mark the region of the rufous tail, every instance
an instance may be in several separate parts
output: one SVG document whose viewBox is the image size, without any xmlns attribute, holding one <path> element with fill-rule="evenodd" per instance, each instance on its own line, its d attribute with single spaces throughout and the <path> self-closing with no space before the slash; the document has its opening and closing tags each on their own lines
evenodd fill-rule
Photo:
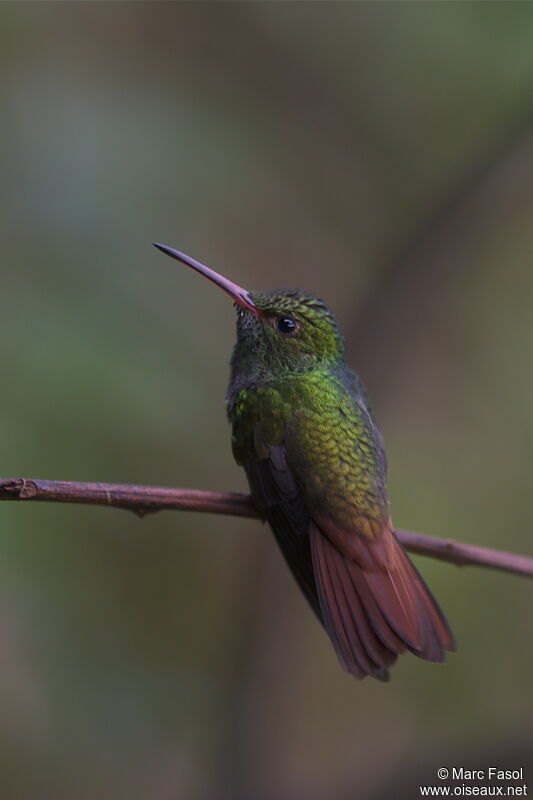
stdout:
<svg viewBox="0 0 533 800">
<path fill-rule="evenodd" d="M 376 541 L 359 539 L 357 558 L 341 553 L 317 524 L 311 523 L 310 540 L 313 566 L 323 620 L 341 663 L 347 671 L 362 679 L 369 675 L 381 680 L 389 680 L 388 669 L 396 660 L 398 655 L 408 650 L 424 660 L 439 662 L 444 660 L 446 651 L 453 651 L 455 647 L 454 637 L 442 612 L 427 586 L 391 530 L 387 529 Z"/>
</svg>

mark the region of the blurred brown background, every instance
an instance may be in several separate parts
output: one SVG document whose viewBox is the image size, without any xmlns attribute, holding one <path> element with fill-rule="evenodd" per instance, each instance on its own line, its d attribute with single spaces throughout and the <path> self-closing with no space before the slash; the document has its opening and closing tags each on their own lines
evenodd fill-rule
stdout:
<svg viewBox="0 0 533 800">
<path fill-rule="evenodd" d="M 251 289 L 291 284 L 325 296 L 343 326 L 351 359 L 369 386 L 388 449 L 393 512 L 397 526 L 531 554 L 533 439 L 532 393 L 533 205 L 533 5 L 508 3 L 42 3 L 0 5 L 1 430 L 3 475 L 158 484 L 244 491 L 245 479 L 232 460 L 223 400 L 234 327 L 232 306 L 223 294 L 151 248 L 153 239 L 177 246 Z M 440 766 L 526 765 L 531 759 L 533 586 L 523 578 L 417 560 L 452 622 L 461 647 L 444 667 L 402 658 L 389 685 L 353 681 L 339 669 L 332 648 L 291 580 L 267 529 L 253 521 L 166 512 L 143 519 L 106 509 L 3 504 L 0 511 L 0 796 L 10 799 L 305 800 L 413 798 Z"/>
</svg>

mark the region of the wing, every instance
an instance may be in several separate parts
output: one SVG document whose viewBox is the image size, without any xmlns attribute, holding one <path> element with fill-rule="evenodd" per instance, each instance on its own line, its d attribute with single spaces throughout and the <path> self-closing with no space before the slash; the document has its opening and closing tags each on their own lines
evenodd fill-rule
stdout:
<svg viewBox="0 0 533 800">
<path fill-rule="evenodd" d="M 284 444 L 286 407 L 281 393 L 260 388 L 256 390 L 243 390 L 238 396 L 229 415 L 233 423 L 232 445 L 236 461 L 245 468 L 254 504 L 269 523 L 278 544 L 293 575 L 314 612 L 323 625 L 323 621 L 314 574 L 309 537 L 310 516 L 306 508 L 303 495 L 288 464 Z"/>
<path fill-rule="evenodd" d="M 271 446 L 268 457 L 248 463 L 245 467 L 254 503 L 269 523 L 279 546 L 294 577 L 319 620 L 323 622 L 314 574 L 308 531 L 311 520 L 305 506 L 303 496 L 297 485 L 293 474 L 287 464 L 284 446 Z"/>
</svg>

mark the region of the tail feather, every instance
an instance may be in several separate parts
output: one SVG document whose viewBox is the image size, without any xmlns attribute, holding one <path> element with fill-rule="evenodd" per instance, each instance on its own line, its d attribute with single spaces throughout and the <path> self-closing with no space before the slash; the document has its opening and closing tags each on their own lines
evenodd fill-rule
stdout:
<svg viewBox="0 0 533 800">
<path fill-rule="evenodd" d="M 423 654 L 415 653 L 428 661 L 444 661 L 446 651 L 451 652 L 456 651 L 456 641 L 445 616 L 436 600 L 413 563 L 409 559 L 401 544 L 396 542 L 416 581 L 421 600 L 426 610 L 426 619 L 430 622 L 426 626 L 426 647 Z M 433 657 L 436 648 L 440 654 L 439 658 Z"/>
<path fill-rule="evenodd" d="M 419 657 L 431 661 L 443 661 L 446 651 L 455 649 L 453 637 L 442 612 L 419 574 L 391 532 L 387 530 L 383 535 L 392 537 L 386 546 L 388 553 L 386 566 L 372 560 L 371 542 L 367 545 L 368 551 L 362 565 L 352 558 L 341 553 L 317 525 L 311 524 L 310 539 L 313 564 L 320 605 L 326 628 L 344 668 L 358 677 L 369 675 L 384 680 L 388 679 L 387 668 L 392 665 L 400 653 L 409 650 Z"/>
<path fill-rule="evenodd" d="M 361 626 L 354 623 L 353 613 L 349 602 L 350 594 L 345 593 L 342 581 L 339 580 L 338 565 L 336 559 L 318 559 L 318 568 L 320 572 L 320 580 L 325 592 L 330 596 L 334 594 L 336 598 L 336 602 L 327 606 L 326 628 L 329 629 L 328 623 L 332 625 L 335 632 L 333 643 L 343 666 L 349 671 L 361 678 L 368 674 L 384 671 L 372 661 L 361 640 L 360 631 Z"/>
<path fill-rule="evenodd" d="M 339 558 L 336 558 L 337 573 L 342 585 L 346 603 L 350 609 L 352 624 L 357 626 L 362 643 L 368 656 L 376 667 L 384 669 L 393 665 L 397 658 L 397 653 L 384 645 L 373 629 L 359 597 L 353 590 L 352 578 L 345 561 L 339 553 Z"/>
<path fill-rule="evenodd" d="M 315 559 L 315 550 L 312 549 L 315 576 L 319 590 L 319 599 L 323 620 L 340 662 L 344 669 L 360 678 L 365 677 L 346 633 L 344 625 L 341 620 L 341 616 L 338 603 L 323 603 L 322 595 L 331 596 L 334 591 L 329 572 L 328 561 L 324 558 Z"/>
</svg>

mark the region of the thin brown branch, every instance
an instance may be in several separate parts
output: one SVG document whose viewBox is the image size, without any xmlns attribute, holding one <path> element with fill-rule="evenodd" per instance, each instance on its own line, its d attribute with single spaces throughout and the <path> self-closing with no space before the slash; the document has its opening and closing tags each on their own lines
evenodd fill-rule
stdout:
<svg viewBox="0 0 533 800">
<path fill-rule="evenodd" d="M 130 510 L 140 516 L 165 509 L 170 510 L 196 511 L 237 516 L 252 517 L 259 516 L 252 504 L 249 496 L 241 494 L 220 493 L 200 490 L 116 484 L 56 481 L 17 478 L 13 479 L 0 479 L 0 500 L 22 500 L 108 506 Z"/>
<path fill-rule="evenodd" d="M 252 518 L 260 518 L 259 514 L 248 495 L 187 489 L 116 484 L 71 482 L 14 478 L 0 479 L 0 500 L 72 503 L 115 507 L 130 510 L 141 516 L 147 513 L 165 510 L 195 511 Z M 533 577 L 533 558 L 402 530 L 396 530 L 396 534 L 407 550 L 462 566 L 466 565 L 481 566 Z"/>
</svg>

